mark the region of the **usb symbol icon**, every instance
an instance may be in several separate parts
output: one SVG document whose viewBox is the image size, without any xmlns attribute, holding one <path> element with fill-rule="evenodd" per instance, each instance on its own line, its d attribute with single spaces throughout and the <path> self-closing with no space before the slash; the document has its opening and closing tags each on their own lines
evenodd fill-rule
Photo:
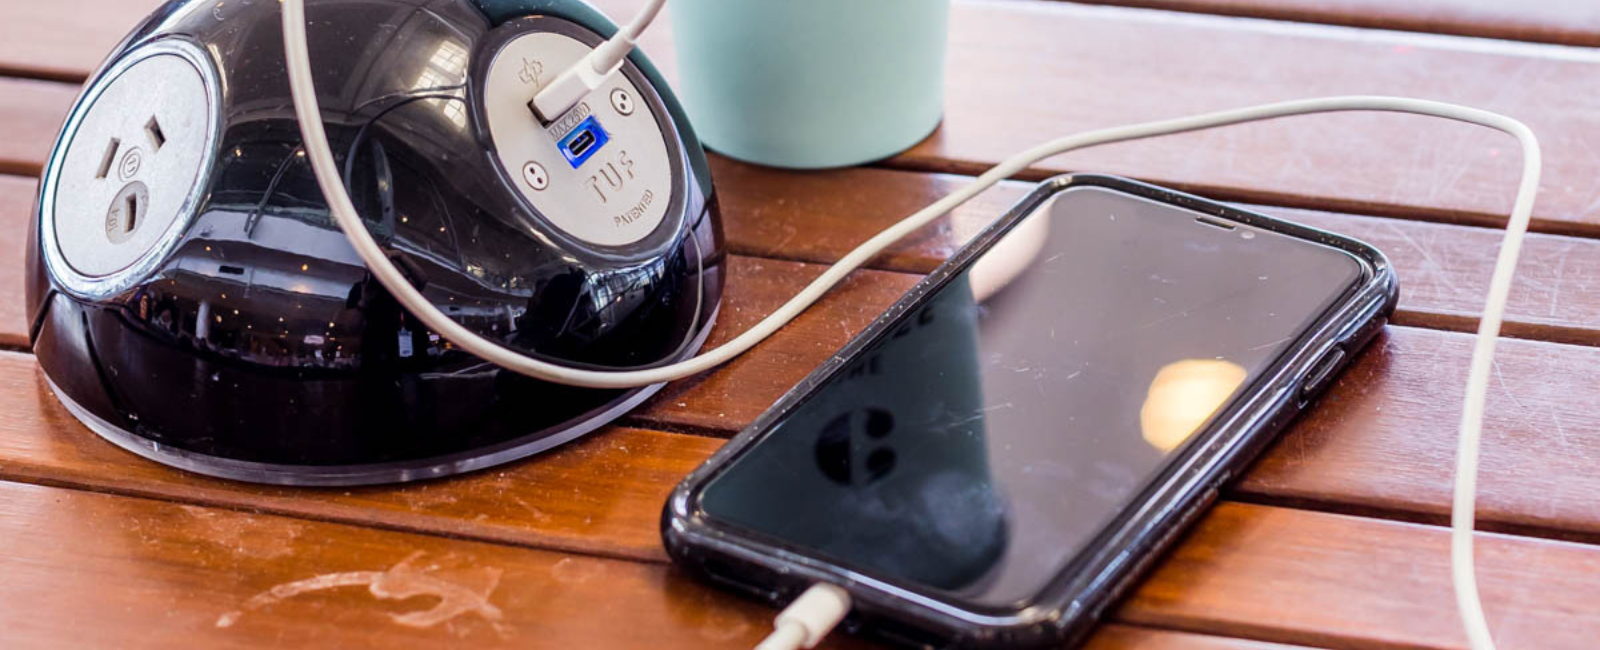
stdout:
<svg viewBox="0 0 1600 650">
<path fill-rule="evenodd" d="M 518 74 L 520 80 L 525 84 L 538 84 L 543 71 L 543 67 L 542 63 L 524 58 L 522 67 Z"/>
</svg>

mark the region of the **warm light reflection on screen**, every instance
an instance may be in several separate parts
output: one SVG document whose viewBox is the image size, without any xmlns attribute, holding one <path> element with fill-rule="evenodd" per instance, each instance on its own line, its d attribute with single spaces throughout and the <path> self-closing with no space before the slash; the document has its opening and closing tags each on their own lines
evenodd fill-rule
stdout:
<svg viewBox="0 0 1600 650">
<path fill-rule="evenodd" d="M 1151 383 L 1139 415 L 1143 438 L 1154 447 L 1165 452 L 1175 449 L 1191 436 L 1222 406 L 1244 382 L 1248 374 L 1245 368 L 1231 361 L 1211 359 L 1187 359 L 1168 364 L 1160 369 Z"/>
<path fill-rule="evenodd" d="M 1218 227 L 1189 211 L 1104 189 L 1083 188 L 1063 192 L 946 284 L 904 311 L 842 369 L 831 375 L 703 490 L 700 503 L 708 516 L 731 527 L 767 536 L 841 566 L 985 606 L 1014 608 L 1045 588 L 1183 452 L 1187 440 L 1199 441 L 1215 417 L 1293 348 L 1300 333 L 1362 276 L 1361 265 L 1344 251 L 1241 225 Z"/>
</svg>

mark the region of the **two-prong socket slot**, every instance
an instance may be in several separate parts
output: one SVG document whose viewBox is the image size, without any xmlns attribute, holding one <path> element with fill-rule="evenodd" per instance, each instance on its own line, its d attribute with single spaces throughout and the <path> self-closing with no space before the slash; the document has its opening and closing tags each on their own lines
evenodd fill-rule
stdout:
<svg viewBox="0 0 1600 650">
<path fill-rule="evenodd" d="M 142 223 L 141 217 L 148 199 L 148 190 L 140 183 L 134 181 L 128 183 L 119 193 L 107 212 L 107 234 L 114 244 L 124 242 Z M 96 176 L 97 181 L 107 180 L 118 161 L 123 148 L 121 139 L 113 137 L 108 142 Z M 153 154 L 158 154 L 168 141 L 157 117 L 152 115 L 145 124 L 144 133 Z M 132 176 L 136 169 L 127 175 Z"/>
<path fill-rule="evenodd" d="M 183 217 L 192 217 L 198 188 L 210 164 L 218 105 L 205 69 L 204 51 L 189 52 L 185 44 L 164 42 L 148 46 L 152 53 L 120 60 L 85 93 L 87 104 L 68 124 L 68 137 L 47 174 L 55 185 L 45 189 L 51 216 L 47 220 L 54 233 L 60 257 L 77 277 L 97 279 L 109 278 L 142 262 L 154 251 L 170 245 L 177 233 L 173 226 Z"/>
</svg>

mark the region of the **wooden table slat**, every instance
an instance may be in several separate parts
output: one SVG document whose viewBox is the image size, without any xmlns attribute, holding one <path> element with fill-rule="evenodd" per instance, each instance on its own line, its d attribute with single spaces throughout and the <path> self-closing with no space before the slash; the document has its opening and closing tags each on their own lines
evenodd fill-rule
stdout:
<svg viewBox="0 0 1600 650">
<path fill-rule="evenodd" d="M 945 120 L 930 138 L 886 164 L 914 170 L 977 174 L 1009 156 L 1050 139 L 1092 129 L 1262 103 L 1328 95 L 1381 94 L 1421 97 L 1505 113 L 1526 122 L 1541 138 L 1546 169 L 1533 227 L 1552 233 L 1600 235 L 1600 157 L 1590 135 L 1600 131 L 1600 94 L 1571 92 L 1600 75 L 1600 50 L 1415 34 L 1362 31 L 1319 25 L 1243 20 L 1066 3 L 1015 1 L 954 3 Z M 1115 173 L 1194 190 L 1226 200 L 1481 225 L 1504 224 L 1520 171 L 1520 151 L 1510 137 L 1482 128 L 1417 116 L 1352 114 L 1300 117 L 1091 149 L 1051 159 L 1022 175 L 1031 179 L 1072 171 Z M 642 43 L 671 81 L 677 77 L 671 28 L 651 30 Z M 637 0 L 608 0 L 598 5 L 624 16 Z"/>
<path fill-rule="evenodd" d="M 52 145 L 65 120 L 65 116 L 80 89 L 75 85 L 46 81 L 0 77 L 0 97 L 7 98 L 0 106 L 0 173 L 35 177 L 40 171 Z"/>
<path fill-rule="evenodd" d="M 267 644 L 292 647 L 432 648 L 452 645 L 488 648 L 749 648 L 763 637 L 771 614 L 759 605 L 695 585 L 665 565 L 602 559 L 310 521 L 0 482 L 0 538 L 8 540 L 0 557 L 0 614 L 9 647 L 151 648 L 252 647 Z M 840 636 L 833 647 L 865 647 Z"/>
<path fill-rule="evenodd" d="M 1600 219 L 1600 163 L 1589 135 L 1600 131 L 1600 96 L 1570 91 L 1600 74 L 1600 52 L 1478 42 L 1450 38 L 1354 31 L 1313 25 L 1249 21 L 1049 3 L 1006 3 L 958 6 L 952 45 L 946 120 L 941 130 L 896 161 L 901 165 L 939 171 L 975 172 L 1043 140 L 1084 130 L 1273 101 L 1341 94 L 1392 94 L 1448 101 L 1516 116 L 1541 136 L 1547 168 L 1536 215 L 1540 229 L 1593 234 Z M 1059 157 L 1039 166 L 1038 174 L 1078 170 L 1111 172 L 1194 188 L 1230 200 L 1477 223 L 1503 223 L 1517 181 L 1519 152 L 1509 137 L 1480 128 L 1420 117 L 1366 114 L 1301 117 L 1095 149 Z"/>
<path fill-rule="evenodd" d="M 136 24 L 161 4 L 162 0 L 73 0 L 70 9 L 61 3 L 16 1 L 0 3 L 0 74 L 69 81 L 79 81 L 100 64 L 108 52 L 130 32 Z"/>
<path fill-rule="evenodd" d="M 9 540 L 0 554 L 0 617 L 9 647 L 240 648 L 259 646 L 369 648 L 749 648 L 767 632 L 771 613 L 759 605 L 694 583 L 666 566 L 558 553 L 243 512 L 0 482 L 0 539 Z M 1102 627 L 1085 650 L 1295 650 L 1284 645 L 1112 624 Z M 870 647 L 840 633 L 821 646 L 830 649 Z"/>
<path fill-rule="evenodd" d="M 269 639 L 336 645 L 419 647 L 448 639 L 484 647 L 642 647 L 735 647 L 749 647 L 769 614 L 760 607 L 688 582 L 667 567 L 313 521 L 0 482 L 0 532 L 11 541 L 0 562 L 8 579 L 0 583 L 10 639 L 58 644 L 170 647 L 177 638 L 232 644 Z M 1447 533 L 1442 528 L 1227 502 L 1215 509 L 1115 614 L 1116 620 L 1194 632 L 1327 647 L 1449 647 L 1461 643 L 1452 600 L 1448 598 Z M 1587 578 L 1600 568 L 1600 549 L 1586 545 L 1484 534 L 1480 543 L 1480 577 L 1488 606 L 1503 615 L 1498 630 L 1507 648 L 1536 640 L 1539 648 L 1585 648 L 1599 613 L 1574 605 L 1600 598 L 1600 586 Z M 387 573 L 419 551 L 413 565 L 456 586 L 484 584 L 486 572 L 500 574 L 488 602 L 504 614 L 498 628 L 472 613 L 432 628 L 410 628 L 389 617 L 423 608 L 429 601 L 382 603 L 358 586 L 248 604 L 253 596 L 321 576 L 351 572 Z M 1091 647 L 1144 647 L 1145 635 L 1116 633 Z M 1200 647 L 1249 647 L 1226 639 L 1207 639 Z M 1187 648 L 1165 634 L 1154 645 Z M 610 622 L 628 611 L 627 626 Z"/>
<path fill-rule="evenodd" d="M 1578 1 L 1513 2 L 1502 0 L 1409 0 L 1402 2 L 1391 0 L 1076 0 L 1081 2 L 1301 22 L 1323 23 L 1356 27 L 1411 31 L 1581 46 L 1600 46 L 1600 4 Z"/>
<path fill-rule="evenodd" d="M 1600 95 L 1571 91 L 1600 74 L 1600 51 L 1349 30 L 1316 25 L 1231 20 L 1207 16 L 1043 2 L 958 2 L 952 30 L 946 121 L 938 133 L 891 163 L 924 170 L 972 173 L 1048 138 L 1088 129 L 1271 101 L 1334 94 L 1401 94 L 1455 102 L 1514 115 L 1542 134 L 1547 168 L 1535 226 L 1552 232 L 1600 234 L 1600 160 L 1590 135 L 1600 131 Z M 1343 115 L 1298 118 L 1091 150 L 1051 160 L 1029 174 L 1037 176 L 1069 170 L 1091 170 L 1128 175 L 1199 190 L 1231 200 L 1483 224 L 1501 223 L 1510 205 L 1519 155 L 1513 141 L 1487 130 L 1411 116 Z M 9 103 L 0 114 L 0 170 L 16 171 L 36 161 L 58 123 L 13 119 Z M 0 80 L 0 93 L 60 104 L 39 114 L 57 118 L 73 93 L 57 88 L 39 94 L 36 81 Z M 677 75 L 670 25 L 664 21 L 643 42 L 670 79 Z M 0 41 L 34 42 L 47 34 L 0 21 Z M 608 0 L 597 4 L 614 15 L 628 15 L 638 0 Z M 105 13 L 107 22 L 135 21 L 143 12 L 135 7 Z M 1053 91 L 1072 100 L 1040 102 L 1039 84 L 1067 86 Z"/>
<path fill-rule="evenodd" d="M 722 201 L 730 247 L 740 254 L 829 264 L 889 225 L 972 181 L 970 177 L 873 169 L 852 169 L 797 175 L 712 156 L 713 174 L 723 187 Z M 1400 324 L 1474 331 L 1503 232 L 1495 229 L 1265 206 L 1244 207 L 1361 239 L 1387 252 L 1401 280 Z M 1507 310 L 1506 334 L 1516 337 L 1600 345 L 1600 240 L 1534 233 L 1525 239 L 1519 272 Z M 1033 188 L 1032 183 L 1006 182 L 897 246 L 872 264 L 875 268 L 914 273 L 929 272 Z"/>
<path fill-rule="evenodd" d="M 28 345 L 28 317 L 25 304 L 23 275 L 29 225 L 34 216 L 37 181 L 31 178 L 0 174 L 0 261 L 0 288 L 0 347 L 23 349 Z"/>
<path fill-rule="evenodd" d="M 757 350 L 716 372 L 673 385 L 619 426 L 528 461 L 465 477 L 395 488 L 288 490 L 217 481 L 169 470 L 116 449 L 78 425 L 49 393 L 30 355 L 0 351 L 0 519 L 0 626 L 24 646 L 256 645 L 749 647 L 772 612 L 689 582 L 665 566 L 656 529 L 661 501 L 675 482 L 849 338 L 1028 186 L 1011 182 L 898 248 Z M 881 168 L 795 175 L 714 159 L 735 257 L 718 343 L 762 317 L 855 242 L 969 179 L 926 172 L 971 173 L 1044 138 L 1089 128 L 1265 101 L 1343 92 L 1421 95 L 1503 111 L 1524 119 L 1544 137 L 1547 169 L 1535 226 L 1512 302 L 1508 333 L 1532 339 L 1502 343 L 1486 426 L 1479 519 L 1487 528 L 1549 538 L 1600 542 L 1600 515 L 1592 507 L 1600 420 L 1587 389 L 1600 383 L 1600 255 L 1600 158 L 1590 136 L 1600 130 L 1600 95 L 1572 91 L 1600 74 L 1600 51 L 1059 3 L 1005 1 L 955 4 L 947 122 L 932 138 Z M 1404 288 L 1399 323 L 1389 329 L 1311 413 L 1279 441 L 1121 609 L 1090 648 L 1266 648 L 1271 641 L 1318 647 L 1443 648 L 1462 644 L 1448 580 L 1446 517 L 1458 403 L 1471 341 L 1464 333 L 1476 316 L 1499 233 L 1475 226 L 1498 225 L 1510 203 L 1518 153 L 1498 135 L 1401 116 L 1328 116 L 1252 126 L 1072 154 L 1027 172 L 1029 179 L 1074 168 L 1133 175 L 1223 198 L 1321 210 L 1263 209 L 1372 241 L 1392 254 Z M 15 261 L 0 272 L 0 347 L 25 347 L 18 263 L 37 170 L 81 79 L 154 1 L 84 0 L 70 13 L 42 3 L 5 3 L 0 16 L 0 152 L 0 249 Z M 1503 647 L 1590 647 L 1600 546 L 1484 533 L 1478 563 L 1492 625 Z M 1372 4 L 1379 0 L 1106 0 L 1227 13 L 1566 42 L 1593 37 L 1600 12 L 1574 6 L 1509 11 L 1480 0 L 1435 16 L 1440 0 Z M 405 560 L 416 552 L 423 583 L 455 590 L 499 579 L 488 600 L 504 614 L 498 625 L 472 612 L 417 630 L 395 616 L 429 608 L 438 598 L 406 598 Z M 352 585 L 245 607 L 252 596 L 317 576 Z M 666 20 L 644 44 L 671 77 L 677 73 Z M 640 0 L 603 0 L 602 9 L 626 16 Z"/>
<path fill-rule="evenodd" d="M 1117 619 L 1196 631 L 1225 629 L 1234 634 L 1334 648 L 1389 649 L 1466 647 L 1450 585 L 1448 529 L 1264 506 L 1224 503 L 1212 511 L 1118 613 Z M 1600 584 L 1592 579 L 1600 565 L 1600 551 L 1595 546 L 1485 534 L 1477 538 L 1478 577 L 1484 603 L 1499 648 L 1593 648 L 1600 612 L 1587 605 L 1600 599 Z"/>
</svg>

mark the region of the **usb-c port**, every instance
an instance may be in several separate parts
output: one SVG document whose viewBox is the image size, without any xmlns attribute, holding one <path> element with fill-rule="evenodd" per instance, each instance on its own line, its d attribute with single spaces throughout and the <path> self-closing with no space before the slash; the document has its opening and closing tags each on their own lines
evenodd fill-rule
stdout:
<svg viewBox="0 0 1600 650">
<path fill-rule="evenodd" d="M 583 132 L 568 145 L 568 154 L 572 157 L 582 157 L 593 145 L 596 139 L 594 133 L 587 130 Z"/>
<path fill-rule="evenodd" d="M 559 141 L 558 146 L 573 169 L 577 169 L 609 142 L 609 136 L 595 117 L 590 117 L 581 123 Z"/>
</svg>

